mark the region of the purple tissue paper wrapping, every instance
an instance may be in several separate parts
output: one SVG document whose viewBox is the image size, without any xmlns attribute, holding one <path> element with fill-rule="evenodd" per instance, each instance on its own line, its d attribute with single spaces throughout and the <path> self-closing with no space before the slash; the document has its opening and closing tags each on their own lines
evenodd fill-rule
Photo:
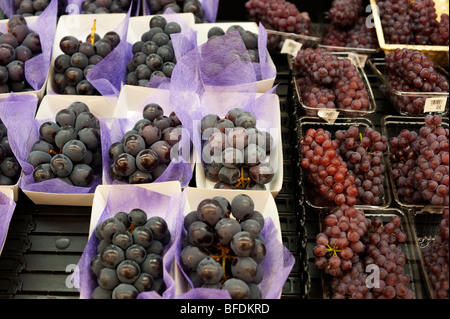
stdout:
<svg viewBox="0 0 450 319">
<path fill-rule="evenodd" d="M 16 202 L 14 201 L 12 197 L 9 197 L 2 192 L 0 192 L 0 255 L 7 236 L 9 225 L 16 206 Z"/>
<path fill-rule="evenodd" d="M 164 195 L 138 186 L 129 185 L 131 186 L 121 186 L 115 187 L 110 191 L 105 208 L 101 214 L 97 224 L 113 216 L 120 211 L 129 212 L 135 208 L 139 208 L 145 211 L 148 217 L 159 216 L 165 219 L 171 234 L 171 239 L 164 249 L 163 262 L 164 266 L 163 275 L 163 279 L 166 285 L 166 289 L 161 296 L 153 291 L 143 292 L 138 295 L 138 299 L 174 298 L 175 292 L 175 283 L 173 278 L 170 273 L 174 259 L 176 246 L 179 240 L 183 219 L 182 207 L 180 204 L 181 193 L 176 193 L 171 196 Z M 90 262 L 97 254 L 97 246 L 99 242 L 93 231 L 90 237 L 76 269 L 72 277 L 74 284 L 79 287 L 80 294 L 84 298 L 90 298 L 92 292 L 98 284 L 94 274 L 90 271 Z"/>
</svg>

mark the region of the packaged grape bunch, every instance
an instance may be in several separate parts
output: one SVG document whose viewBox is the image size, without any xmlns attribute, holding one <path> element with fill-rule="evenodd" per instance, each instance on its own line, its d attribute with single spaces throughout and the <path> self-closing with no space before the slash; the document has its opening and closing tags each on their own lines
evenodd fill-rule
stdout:
<svg viewBox="0 0 450 319">
<path fill-rule="evenodd" d="M 183 193 L 184 218 L 181 235 L 176 252 L 177 270 L 175 280 L 177 284 L 176 299 L 280 299 L 282 289 L 294 263 L 293 255 L 282 245 L 279 221 L 274 200 L 269 192 L 248 191 L 238 192 L 227 190 L 211 190 L 188 188 Z"/>
<path fill-rule="evenodd" d="M 184 188 L 189 183 L 193 174 L 193 168 L 191 150 L 191 144 L 189 136 L 184 128 L 183 123 L 177 115 L 178 109 L 171 103 L 169 90 L 143 88 L 132 86 L 124 86 L 119 97 L 114 116 L 100 119 L 100 124 L 102 132 L 103 183 L 107 185 L 130 184 L 146 184 L 156 182 L 179 181 Z"/>
<path fill-rule="evenodd" d="M 20 15 L 23 17 L 40 16 L 43 12 L 49 5 L 53 1 L 49 0 L 5 0 L 0 3 L 0 9 L 3 11 L 7 18 L 16 15 Z M 60 14 L 60 8 L 65 0 L 55 0 L 58 4 L 58 17 Z"/>
<path fill-rule="evenodd" d="M 183 218 L 180 206 L 181 198 L 181 190 L 179 182 L 170 182 L 144 186 L 99 186 L 95 194 L 90 225 L 89 239 L 72 277 L 72 281 L 79 291 L 81 299 L 152 299 L 171 298 L 175 295 L 174 266 L 175 249 L 180 236 Z"/>
<path fill-rule="evenodd" d="M 20 176 L 22 170 L 16 157 L 11 148 L 8 133 L 8 128 L 2 120 L 3 114 L 3 108 L 8 107 L 15 107 L 20 104 L 29 100 L 30 98 L 25 95 L 16 95 L 14 98 L 10 96 L 6 99 L 0 98 L 0 191 L 12 191 L 14 200 L 18 199 L 19 188 L 18 183 Z M 37 101 L 37 97 L 31 97 L 33 98 Z"/>
<path fill-rule="evenodd" d="M 19 103 L 12 101 L 8 107 L 2 107 L 2 118 L 7 127 L 11 148 L 23 170 L 18 185 L 35 204 L 81 206 L 91 206 L 95 188 L 102 183 L 102 164 L 99 119 L 106 114 L 105 107 L 109 102 L 102 97 L 84 102 L 67 97 L 46 95 L 42 101 L 36 114 L 37 101 L 30 100 Z"/>
<path fill-rule="evenodd" d="M 174 0 L 176 1 L 168 0 L 143 0 L 143 3 L 142 3 L 144 15 L 149 15 L 177 13 L 190 13 L 194 14 L 195 18 L 195 23 L 214 23 L 216 20 L 219 3 L 219 0 Z"/>
<path fill-rule="evenodd" d="M 269 53 L 266 48 L 267 40 L 267 33 L 262 24 L 257 24 L 253 22 L 236 22 L 234 23 L 197 24 L 192 28 L 197 31 L 198 58 L 202 81 L 206 90 L 226 89 L 230 91 L 256 91 L 262 93 L 266 92 L 272 88 L 274 83 L 276 72 L 276 67 Z M 190 53 L 188 58 L 182 60 L 182 65 L 187 64 L 197 52 Z M 239 76 L 234 73 L 238 72 Z"/>
<path fill-rule="evenodd" d="M 321 28 L 322 40 L 319 46 L 329 49 L 330 51 L 349 52 L 353 52 L 359 54 L 361 58 L 362 65 L 364 65 L 368 58 L 379 51 L 377 38 L 375 28 L 371 25 L 370 20 L 361 0 L 334 0 L 331 4 L 329 10 L 322 15 L 321 20 Z"/>
<path fill-rule="evenodd" d="M 185 127 L 191 137 L 195 152 L 196 182 L 197 187 L 208 188 L 235 189 L 239 191 L 244 189 L 269 190 L 275 197 L 281 189 L 283 174 L 282 166 L 283 158 L 281 147 L 281 132 L 279 112 L 279 101 L 277 95 L 270 93 L 260 94 L 223 91 L 206 92 L 199 98 L 198 103 L 189 108 L 183 107 L 190 98 L 178 94 L 172 91 L 174 104 L 179 105 L 177 113 L 183 123 L 188 123 Z"/>
<path fill-rule="evenodd" d="M 449 65 L 449 5 L 447 1 L 422 0 L 411 1 L 407 0 L 399 0 L 394 7 L 391 0 L 370 0 L 374 23 L 380 48 L 387 54 L 393 53 L 396 49 L 402 49 L 419 50 L 435 63 L 444 67 Z"/>
<path fill-rule="evenodd" d="M 117 100 L 126 70 L 126 52 L 129 45 L 126 41 L 130 12 L 125 13 L 101 14 L 65 15 L 59 19 L 54 42 L 47 94 L 81 95 L 101 95 L 107 97 L 113 105 Z"/>
<path fill-rule="evenodd" d="M 14 195 L 12 189 L 4 189 L 0 187 L 0 257 L 2 252 L 5 241 L 7 236 L 10 223 L 13 214 L 16 206 L 16 203 L 14 199 Z"/>
<path fill-rule="evenodd" d="M 412 220 L 420 251 L 419 256 L 428 294 L 427 298 L 434 299 L 449 299 L 449 289 L 448 284 L 449 276 L 448 267 L 449 260 L 448 256 L 449 252 L 449 208 L 447 207 L 442 210 L 431 210 L 427 208 L 414 212 Z"/>
<path fill-rule="evenodd" d="M 0 96 L 4 96 L 10 92 L 14 92 L 20 94 L 34 94 L 40 99 L 43 97 L 51 60 L 53 41 L 55 35 L 57 14 L 57 1 L 53 0 L 40 16 L 26 17 L 19 15 L 13 15 L 7 20 L 1 20 L 0 26 Z"/>
<path fill-rule="evenodd" d="M 375 129 L 372 122 L 364 118 L 338 119 L 333 123 L 323 123 L 320 119 L 309 117 L 302 117 L 299 122 L 298 131 L 298 139 L 300 156 L 298 164 L 301 178 L 304 184 L 305 201 L 313 208 L 320 211 L 328 210 L 338 205 L 346 204 L 352 206 L 357 205 L 361 207 L 376 208 L 387 208 L 392 204 L 387 166 L 388 154 L 387 138 Z"/>
<path fill-rule="evenodd" d="M 140 10 L 141 2 L 140 0 L 122 0 L 118 1 L 108 0 L 63 0 L 64 4 L 62 5 L 65 13 L 70 15 L 75 14 L 99 14 L 122 13 L 126 13 L 130 10 L 131 16 L 135 16 L 139 15 Z"/>
<path fill-rule="evenodd" d="M 400 209 L 390 208 L 379 210 L 358 208 L 346 205 L 342 205 L 323 217 L 321 224 L 321 231 L 316 235 L 315 240 L 316 245 L 313 249 L 314 261 L 314 266 L 323 272 L 323 294 L 325 299 L 422 299 L 424 296 L 421 289 L 415 285 L 419 270 L 418 265 L 413 262 L 417 253 L 417 243 L 414 239 L 409 220 Z"/>
<path fill-rule="evenodd" d="M 422 114 L 429 114 L 444 115 L 448 114 L 449 106 L 448 95 L 449 97 L 449 74 L 445 69 L 436 64 L 420 51 L 411 49 L 398 49 L 393 52 L 386 55 L 384 59 L 374 59 L 369 61 L 370 66 L 376 75 L 384 94 L 393 105 L 398 113 L 406 116 Z"/>
<path fill-rule="evenodd" d="M 448 118 L 444 118 L 438 115 L 428 115 L 424 116 L 410 116 L 406 117 L 396 116 L 384 116 L 381 121 L 383 133 L 388 139 L 388 167 L 395 200 L 399 206 L 405 209 L 419 210 L 425 207 L 441 209 L 449 206 L 449 125 Z"/>
<path fill-rule="evenodd" d="M 286 53 L 291 54 L 302 47 L 311 47 L 320 42 L 320 36 L 319 31 L 315 29 L 311 21 L 310 15 L 307 11 L 303 11 L 293 3 L 283 0 L 265 0 L 261 1 L 253 0 L 249 0 L 245 3 L 245 7 L 250 17 L 258 23 L 262 23 L 268 32 L 268 49 L 274 53 Z"/>
<path fill-rule="evenodd" d="M 333 122 L 338 116 L 349 117 L 358 117 L 373 113 L 376 111 L 376 104 L 372 90 L 363 67 L 357 54 L 353 53 L 331 52 L 324 48 L 308 48 L 299 51 L 293 62 L 294 83 L 296 96 L 295 102 L 302 113 L 308 116 L 317 116 L 322 118 L 328 122 Z"/>
</svg>

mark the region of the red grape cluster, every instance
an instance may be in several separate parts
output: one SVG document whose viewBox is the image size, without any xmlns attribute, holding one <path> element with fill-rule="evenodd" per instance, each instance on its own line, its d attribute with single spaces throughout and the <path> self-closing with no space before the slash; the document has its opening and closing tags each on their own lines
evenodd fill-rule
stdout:
<svg viewBox="0 0 450 319">
<path fill-rule="evenodd" d="M 349 271 L 353 266 L 352 260 L 355 254 L 360 254 L 364 252 L 364 245 L 361 240 L 368 229 L 370 225 L 370 221 L 366 218 L 363 210 L 350 206 L 344 204 L 332 213 L 326 216 L 324 220 L 324 231 L 320 233 L 316 236 L 316 245 L 313 250 L 313 253 L 316 257 L 314 264 L 318 269 L 322 269 L 328 274 L 334 277 L 341 277 L 345 271 Z"/>
<path fill-rule="evenodd" d="M 299 74 L 297 83 L 302 93 L 302 98 L 308 107 L 323 108 L 330 108 L 335 107 L 353 110 L 366 110 L 370 105 L 369 94 L 361 77 L 355 65 L 348 58 L 340 59 L 335 55 L 322 48 L 313 49 L 308 48 L 304 50 L 300 50 L 294 61 L 294 66 Z"/>
<path fill-rule="evenodd" d="M 409 204 L 416 204 L 424 201 L 436 205 L 441 205 L 448 206 L 449 202 L 449 130 L 445 128 L 441 125 L 442 118 L 438 116 L 427 115 L 425 118 L 425 125 L 421 127 L 419 132 L 411 131 L 407 129 L 403 129 L 398 136 L 390 138 L 389 142 L 391 155 L 390 159 L 392 167 L 392 177 L 397 188 L 397 193 L 400 199 Z"/>
<path fill-rule="evenodd" d="M 358 299 L 391 299 L 395 298 L 408 299 L 414 299 L 414 292 L 407 286 L 410 282 L 410 277 L 404 271 L 404 266 L 406 262 L 406 256 L 399 245 L 407 240 L 406 233 L 401 230 L 401 218 L 398 216 L 393 216 L 389 222 L 383 225 L 383 221 L 380 217 L 376 217 L 370 220 L 365 217 L 366 230 L 360 239 L 362 250 L 355 251 L 351 260 L 351 266 L 348 270 L 341 272 L 338 276 L 334 276 L 330 281 L 331 291 L 331 298 L 336 299 L 343 299 L 347 298 Z M 371 279 L 368 274 L 370 269 L 377 269 L 377 271 Z M 316 257 L 316 263 L 320 265 L 320 257 Z M 319 233 L 318 237 L 320 242 L 323 235 Z"/>
<path fill-rule="evenodd" d="M 433 44 L 440 45 L 449 45 L 449 15 L 445 13 L 441 15 L 441 19 L 439 23 L 436 28 L 434 28 L 432 33 L 430 36 L 430 40 Z"/>
<path fill-rule="evenodd" d="M 439 225 L 440 231 L 439 235 L 437 235 L 434 242 L 422 250 L 422 254 L 426 270 L 430 279 L 435 298 L 442 299 L 449 299 L 449 208 L 445 208 L 442 213 L 443 217 Z"/>
<path fill-rule="evenodd" d="M 326 34 L 323 40 L 323 45 L 357 48 L 364 48 L 371 49 L 376 48 L 378 41 L 376 34 L 375 29 L 367 26 L 365 17 L 359 17 L 356 21 L 354 25 L 348 29 L 342 29 L 339 27 L 332 24 L 328 26 L 326 30 Z"/>
<path fill-rule="evenodd" d="M 359 131 L 357 126 L 353 125 L 346 130 L 340 130 L 335 133 L 336 138 L 340 143 L 339 151 L 340 155 L 345 159 L 349 172 L 356 176 L 355 184 L 358 188 L 357 204 L 372 205 L 379 205 L 384 193 L 384 177 L 385 167 L 383 163 L 383 157 L 387 150 L 386 141 L 386 137 L 369 127 L 365 129 L 364 134 L 358 135 Z"/>
<path fill-rule="evenodd" d="M 307 178 L 308 182 L 316 187 L 321 195 L 329 202 L 338 205 L 346 204 L 353 207 L 357 202 L 358 190 L 354 183 L 356 179 L 355 175 L 351 174 L 347 168 L 347 164 L 339 154 L 338 151 L 339 145 L 338 141 L 332 139 L 331 133 L 321 128 L 317 129 L 309 129 L 306 133 L 305 137 L 300 141 L 302 155 L 303 157 L 300 163 L 301 167 L 309 172 Z"/>
<path fill-rule="evenodd" d="M 363 11 L 362 0 L 333 0 L 330 7 L 328 14 L 330 20 L 332 24 L 343 29 L 349 28 L 353 26 Z"/>
<path fill-rule="evenodd" d="M 418 50 L 406 49 L 398 49 L 393 52 L 385 56 L 386 65 L 386 69 L 388 73 L 388 81 L 394 90 L 402 92 L 449 92 L 449 83 L 445 76 L 435 70 L 434 63 Z M 387 91 L 393 103 L 402 111 L 406 111 L 410 114 L 423 114 L 425 102 L 425 98 L 420 96 L 408 95 L 398 95 L 393 92 Z"/>
<path fill-rule="evenodd" d="M 394 43 L 420 45 L 443 45 L 448 45 L 449 34 L 448 23 L 445 25 L 445 16 L 441 16 L 442 24 L 437 21 L 438 16 L 436 12 L 434 0 L 378 0 L 377 3 L 379 10 L 383 31 L 387 43 Z M 442 28 L 442 31 L 438 30 Z"/>
</svg>

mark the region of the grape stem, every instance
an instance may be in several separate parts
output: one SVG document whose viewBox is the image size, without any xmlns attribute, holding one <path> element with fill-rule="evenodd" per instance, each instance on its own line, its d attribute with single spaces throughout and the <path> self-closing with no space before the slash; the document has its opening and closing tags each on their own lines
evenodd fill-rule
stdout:
<svg viewBox="0 0 450 319">
<path fill-rule="evenodd" d="M 338 247 L 336 247 L 336 243 L 335 243 L 332 248 L 328 243 L 326 247 L 327 247 L 326 252 L 332 252 L 332 256 L 337 256 L 337 253 L 339 253 L 343 250 L 338 249 Z"/>
<path fill-rule="evenodd" d="M 246 183 L 250 183 L 251 179 L 249 177 L 247 178 L 244 177 L 244 166 L 241 166 L 241 174 L 239 178 L 238 177 L 238 182 L 232 187 L 235 188 L 244 188 L 246 184 Z"/>
<path fill-rule="evenodd" d="M 222 282 L 223 282 L 229 278 L 229 277 L 226 272 L 226 260 L 229 259 L 234 259 L 235 257 L 230 255 L 230 250 L 228 247 L 221 245 L 223 244 L 218 243 L 216 246 L 217 250 L 219 250 L 219 254 L 213 254 L 211 257 L 221 264 L 223 269 L 223 277 Z"/>
<path fill-rule="evenodd" d="M 94 46 L 95 33 L 96 29 L 96 19 L 94 19 L 93 26 L 91 30 L 92 30 L 91 34 L 91 38 L 90 41 L 93 46 Z"/>
</svg>

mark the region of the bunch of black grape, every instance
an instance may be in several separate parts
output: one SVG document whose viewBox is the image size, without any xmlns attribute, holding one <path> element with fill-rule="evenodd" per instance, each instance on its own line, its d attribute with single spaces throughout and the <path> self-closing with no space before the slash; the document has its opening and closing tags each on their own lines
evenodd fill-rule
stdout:
<svg viewBox="0 0 450 319">
<path fill-rule="evenodd" d="M 391 174 L 395 184 L 397 193 L 400 199 L 409 204 L 415 204 L 423 202 L 430 203 L 433 205 L 446 206 L 449 204 L 449 130 L 441 125 L 443 119 L 439 116 L 426 115 L 424 125 L 420 128 L 419 132 L 403 129 L 398 136 L 391 137 L 389 141 L 390 153 L 390 158 L 392 169 Z"/>
<path fill-rule="evenodd" d="M 113 179 L 131 184 L 151 183 L 164 173 L 172 159 L 178 158 L 179 145 L 182 135 L 182 126 L 180 120 L 173 111 L 169 116 L 164 115 L 164 110 L 157 103 L 148 103 L 143 110 L 143 118 L 137 121 L 131 130 L 127 131 L 121 140 L 112 144 L 109 149 L 109 157 L 113 163 L 110 166 L 109 174 Z"/>
<path fill-rule="evenodd" d="M 330 214 L 325 217 L 324 222 L 324 230 L 316 236 L 316 245 L 313 250 L 314 257 L 316 257 L 314 263 L 316 268 L 324 270 L 325 273 L 335 277 L 340 277 L 345 272 L 350 270 L 354 266 L 352 261 L 355 255 L 364 253 L 365 246 L 362 241 L 363 238 L 370 226 L 370 222 L 366 217 L 364 211 L 344 204 Z"/>
<path fill-rule="evenodd" d="M 256 299 L 261 298 L 261 290 L 257 285 L 263 280 L 263 273 L 260 264 L 264 259 L 266 255 L 265 239 L 260 235 L 264 225 L 264 218 L 260 212 L 254 210 L 254 202 L 250 196 L 243 194 L 239 194 L 232 199 L 231 204 L 226 198 L 219 196 L 203 200 L 199 204 L 196 210 L 191 212 L 185 217 L 184 224 L 186 235 L 180 257 L 181 266 L 188 275 L 195 287 L 223 289 L 228 291 L 232 299 Z"/>
<path fill-rule="evenodd" d="M 409 286 L 411 279 L 409 275 L 405 273 L 406 256 L 400 245 L 407 240 L 406 234 L 401 228 L 401 218 L 398 216 L 393 216 L 384 226 L 381 218 L 377 217 L 371 220 L 369 229 L 363 237 L 362 241 L 365 247 L 364 252 L 359 255 L 355 255 L 353 259 L 353 267 L 338 277 L 333 278 L 330 282 L 332 293 L 331 299 L 343 299 L 347 298 L 358 299 L 414 299 L 414 292 Z M 368 273 L 372 272 L 372 267 L 378 270 L 372 274 L 378 273 L 380 277 L 369 278 Z"/>
<path fill-rule="evenodd" d="M 176 22 L 167 22 L 163 16 L 155 16 L 150 19 L 149 25 L 150 29 L 141 35 L 141 40 L 134 43 L 132 47 L 133 59 L 127 63 L 127 67 L 126 84 L 130 85 L 147 86 L 150 80 L 155 76 L 157 77 L 170 78 L 176 63 L 176 59 L 171 40 L 170 35 L 174 33 L 181 33 L 181 26 Z"/>
<path fill-rule="evenodd" d="M 56 57 L 54 61 L 54 68 L 53 85 L 56 93 L 62 94 L 79 95 L 98 95 L 100 94 L 94 86 L 87 79 L 87 75 L 90 69 L 108 55 L 120 42 L 120 37 L 115 31 L 109 31 L 101 38 L 96 32 L 92 40 L 92 34 L 89 34 L 84 42 L 79 41 L 75 36 L 66 36 L 61 39 L 59 46 L 63 53 Z"/>
<path fill-rule="evenodd" d="M 347 164 L 339 153 L 339 141 L 333 140 L 330 132 L 322 128 L 314 129 L 307 129 L 305 136 L 299 141 L 302 158 L 300 164 L 301 167 L 308 172 L 306 179 L 308 183 L 314 186 L 320 195 L 319 197 L 324 199 L 327 203 L 333 203 L 336 205 L 344 205 L 353 206 L 357 203 L 357 199 L 359 194 L 358 188 L 355 184 L 356 176 L 348 170 Z"/>
<path fill-rule="evenodd" d="M 165 219 L 159 216 L 149 217 L 143 209 L 136 208 L 127 213 L 122 211 L 98 224 L 95 230 L 95 236 L 99 241 L 97 247 L 97 255 L 91 260 L 90 269 L 97 279 L 98 285 L 92 292 L 91 299 L 135 299 L 140 292 L 154 291 L 161 295 L 166 288 L 163 278 L 163 255 L 165 247 L 170 241 L 171 234 Z"/>
<path fill-rule="evenodd" d="M 435 240 L 426 247 L 422 249 L 422 256 L 428 277 L 432 286 L 433 292 L 433 298 L 442 299 L 449 299 L 449 209 L 447 206 L 442 213 L 442 219 L 439 225 L 439 233 L 436 237 Z"/>
<path fill-rule="evenodd" d="M 14 15 L 7 21 L 8 33 L 0 33 L 0 93 L 31 91 L 32 89 L 26 79 L 25 74 L 26 73 L 25 62 L 42 52 L 41 44 L 39 35 L 33 31 L 29 29 L 26 20 L 20 15 Z"/>
<path fill-rule="evenodd" d="M 370 105 L 369 94 L 357 68 L 348 58 L 340 59 L 335 55 L 322 48 L 313 49 L 308 48 L 298 52 L 293 64 L 298 73 L 297 83 L 302 93 L 302 100 L 308 107 L 315 108 L 332 108 L 336 106 L 347 110 L 356 110 L 365 111 Z"/>
<path fill-rule="evenodd" d="M 407 0 L 378 0 L 377 3 L 381 20 L 383 32 L 386 42 L 393 44 L 397 43 L 402 44 L 425 45 L 448 45 L 449 33 L 448 25 L 445 21 L 449 14 L 441 15 L 441 23 L 436 20 L 438 18 L 435 7 L 435 2 L 432 0 L 417 0 L 413 1 Z"/>
<path fill-rule="evenodd" d="M 50 0 L 14 0 L 14 5 L 16 9 L 16 13 L 17 15 L 21 15 L 24 17 L 28 16 L 39 15 L 46 9 L 50 2 Z"/>
<path fill-rule="evenodd" d="M 194 15 L 196 23 L 201 23 L 208 22 L 205 17 L 205 11 L 202 4 L 199 0 L 146 0 L 150 8 L 151 14 L 160 14 L 164 13 L 168 9 L 170 9 L 176 13 L 191 13 Z"/>
<path fill-rule="evenodd" d="M 132 4 L 133 0 L 84 0 L 81 5 L 81 14 L 95 14 L 116 13 L 126 13 Z"/>
<path fill-rule="evenodd" d="M 359 17 L 356 21 L 354 25 L 349 29 L 342 29 L 332 24 L 326 28 L 326 34 L 323 39 L 323 44 L 330 46 L 338 46 L 342 47 L 359 48 L 373 49 L 377 47 L 378 40 L 376 34 L 375 29 L 367 26 L 365 17 Z"/>
<path fill-rule="evenodd" d="M 379 205 L 384 195 L 384 179 L 385 167 L 383 163 L 383 159 L 387 149 L 386 137 L 370 127 L 367 127 L 362 134 L 356 125 L 352 125 L 346 130 L 339 130 L 335 132 L 336 141 L 339 141 L 339 153 L 347 163 L 347 168 L 351 174 L 356 175 L 355 184 L 358 188 L 357 204 L 368 205 Z"/>
<path fill-rule="evenodd" d="M 289 33 L 293 33 L 307 36 L 311 36 L 310 27 L 311 20 L 308 12 L 300 12 L 294 3 L 283 0 L 248 0 L 245 4 L 246 9 L 251 17 L 258 23 L 260 22 L 266 29 L 271 30 Z M 281 49 L 281 48 L 287 36 L 284 36 L 269 34 L 268 39 L 268 47 Z M 296 39 L 295 40 L 307 45 L 308 41 Z"/>
<path fill-rule="evenodd" d="M 91 113 L 88 106 L 82 102 L 73 102 L 68 108 L 60 110 L 55 117 L 55 121 L 49 121 L 45 122 L 40 126 L 39 131 L 40 139 L 33 145 L 30 153 L 27 158 L 27 162 L 31 164 L 34 168 L 32 175 L 33 179 L 36 183 L 57 178 L 62 180 L 71 185 L 82 187 L 87 187 L 92 185 L 96 173 L 100 172 L 102 163 L 100 130 L 97 118 Z"/>
<path fill-rule="evenodd" d="M 11 149 L 8 139 L 7 129 L 0 118 L 0 185 L 14 185 L 18 181 L 20 173 L 20 166 L 14 154 Z"/>
<path fill-rule="evenodd" d="M 340 28 L 345 29 L 352 27 L 356 22 L 362 13 L 363 11 L 362 0 L 333 0 L 330 8 L 328 12 L 328 16 L 332 24 Z"/>
<path fill-rule="evenodd" d="M 222 119 L 216 114 L 209 114 L 203 117 L 201 121 L 202 147 L 202 161 L 205 165 L 205 176 L 210 180 L 217 182 L 213 188 L 244 189 L 252 189 L 257 190 L 266 188 L 264 184 L 270 183 L 275 175 L 275 169 L 270 161 L 270 155 L 274 145 L 274 141 L 272 135 L 268 132 L 256 129 L 256 118 L 252 113 L 247 112 L 240 108 L 233 108 L 227 113 L 226 117 Z"/>
</svg>

